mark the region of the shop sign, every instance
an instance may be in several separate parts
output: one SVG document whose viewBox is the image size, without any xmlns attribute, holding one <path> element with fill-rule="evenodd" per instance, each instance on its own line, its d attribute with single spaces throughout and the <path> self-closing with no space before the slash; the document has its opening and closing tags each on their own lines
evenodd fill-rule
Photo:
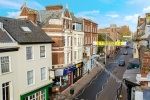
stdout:
<svg viewBox="0 0 150 100">
<path fill-rule="evenodd" d="M 70 66 L 72 67 L 65 68 L 63 71 L 63 75 L 66 75 L 74 71 L 75 67 L 76 66 Z"/>
<path fill-rule="evenodd" d="M 80 63 L 78 64 L 76 64 L 76 68 L 81 67 L 83 65 Z"/>
</svg>

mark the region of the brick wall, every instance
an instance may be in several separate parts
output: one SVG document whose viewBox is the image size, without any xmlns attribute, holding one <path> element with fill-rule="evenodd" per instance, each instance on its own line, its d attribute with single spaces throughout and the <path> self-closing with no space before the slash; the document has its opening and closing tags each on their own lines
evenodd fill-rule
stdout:
<svg viewBox="0 0 150 100">
<path fill-rule="evenodd" d="M 52 62 L 53 65 L 58 64 L 64 64 L 64 52 L 53 52 L 52 55 L 52 59 L 53 57 Z"/>
<path fill-rule="evenodd" d="M 52 6 L 46 6 L 46 10 L 60 10 L 64 7 L 61 5 L 56 5 Z"/>
</svg>

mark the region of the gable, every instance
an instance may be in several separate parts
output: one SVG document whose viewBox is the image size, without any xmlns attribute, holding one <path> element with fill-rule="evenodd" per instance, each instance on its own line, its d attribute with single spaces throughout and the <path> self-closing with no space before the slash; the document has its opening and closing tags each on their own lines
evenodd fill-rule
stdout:
<svg viewBox="0 0 150 100">
<path fill-rule="evenodd" d="M 64 16 L 70 18 L 71 18 L 69 11 L 66 9 L 65 8 Z"/>
</svg>

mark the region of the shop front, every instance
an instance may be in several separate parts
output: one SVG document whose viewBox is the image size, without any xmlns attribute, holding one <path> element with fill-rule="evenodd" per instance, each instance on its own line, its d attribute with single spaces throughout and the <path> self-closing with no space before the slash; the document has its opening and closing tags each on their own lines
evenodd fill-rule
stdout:
<svg viewBox="0 0 150 100">
<path fill-rule="evenodd" d="M 50 98 L 49 99 L 50 95 L 50 91 L 49 93 L 51 86 L 52 88 L 52 84 L 53 83 L 49 84 L 40 88 L 37 89 L 24 94 L 20 95 L 20 100 L 49 100 Z"/>
<path fill-rule="evenodd" d="M 80 63 L 79 63 L 75 65 L 75 69 L 73 73 L 73 83 L 74 83 L 79 80 L 82 76 L 82 70 L 83 62 L 82 62 Z"/>
<path fill-rule="evenodd" d="M 54 86 L 58 85 L 56 86 L 60 87 L 59 90 L 59 92 L 62 92 L 64 90 L 73 83 L 73 77 L 72 79 L 73 75 L 73 71 L 75 70 L 75 66 L 74 65 L 63 69 L 59 69 L 55 70 L 55 77 L 54 81 L 55 79 L 54 83 L 55 85 Z"/>
</svg>

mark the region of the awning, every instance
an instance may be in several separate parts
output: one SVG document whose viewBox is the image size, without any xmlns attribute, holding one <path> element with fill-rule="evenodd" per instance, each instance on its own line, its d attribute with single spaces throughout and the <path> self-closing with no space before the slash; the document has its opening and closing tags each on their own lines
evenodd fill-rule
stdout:
<svg viewBox="0 0 150 100">
<path fill-rule="evenodd" d="M 134 69 L 129 69 L 124 72 L 123 79 L 128 81 L 134 84 L 140 85 L 137 83 L 136 76 L 138 74 L 140 74 L 140 68 L 136 68 Z"/>
<path fill-rule="evenodd" d="M 55 72 L 55 76 L 61 76 L 69 74 L 69 73 L 74 71 L 75 67 L 75 65 L 62 69 L 56 69 Z"/>
</svg>

